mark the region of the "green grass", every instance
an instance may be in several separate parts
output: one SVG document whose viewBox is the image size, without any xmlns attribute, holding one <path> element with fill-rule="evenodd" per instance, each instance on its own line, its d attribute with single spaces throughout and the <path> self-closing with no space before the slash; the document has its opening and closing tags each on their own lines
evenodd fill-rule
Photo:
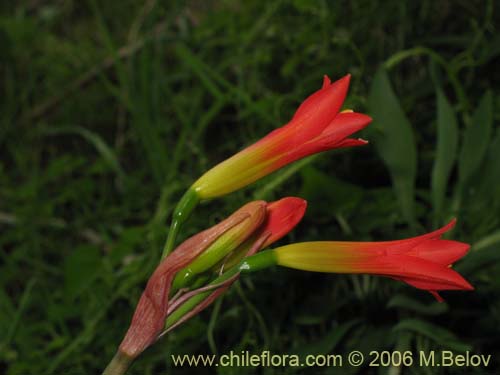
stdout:
<svg viewBox="0 0 500 375">
<path fill-rule="evenodd" d="M 328 153 L 293 165 L 244 190 L 200 206 L 183 231 L 183 238 L 215 223 L 252 198 L 272 199 L 296 194 L 310 201 L 304 221 L 282 243 L 309 240 L 385 240 L 402 238 L 436 228 L 455 216 L 460 221 L 450 237 L 473 244 L 472 251 L 456 267 L 477 289 L 473 292 L 443 292 L 447 303 L 439 305 L 428 294 L 394 281 L 365 276 L 334 276 L 273 269 L 241 279 L 224 298 L 147 351 L 133 366 L 130 374 L 193 373 L 192 368 L 172 368 L 170 354 L 271 350 L 275 353 L 347 353 L 352 350 L 467 350 L 494 356 L 487 373 L 498 372 L 500 353 L 500 194 L 499 69 L 499 5 L 493 1 L 338 1 L 150 1 L 143 2 L 27 1 L 0 5 L 0 257 L 0 372 L 10 375 L 53 374 L 98 374 L 110 360 L 124 334 L 145 283 L 159 259 L 172 210 L 182 193 L 202 172 L 288 120 L 301 100 L 320 87 L 323 73 L 338 78 L 349 72 L 353 75 L 346 107 L 370 114 L 375 120 L 362 135 L 372 143 L 365 147 Z M 346 368 L 260 369 L 260 373 L 387 373 L 387 369 Z M 197 373 L 255 373 L 255 368 L 198 369 Z M 402 374 L 447 373 L 439 369 L 403 368 Z M 451 373 L 484 373 L 483 369 L 455 369 Z"/>
</svg>

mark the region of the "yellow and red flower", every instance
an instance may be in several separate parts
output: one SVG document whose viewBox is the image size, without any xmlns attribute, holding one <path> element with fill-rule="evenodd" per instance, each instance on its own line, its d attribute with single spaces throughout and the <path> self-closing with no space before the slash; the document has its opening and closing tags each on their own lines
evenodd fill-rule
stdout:
<svg viewBox="0 0 500 375">
<path fill-rule="evenodd" d="M 417 288 L 427 290 L 439 300 L 442 300 L 437 291 L 442 290 L 472 290 L 473 288 L 462 276 L 451 268 L 451 264 L 464 256 L 468 250 L 470 246 L 461 242 L 441 239 L 442 234 L 451 229 L 455 223 L 454 219 L 447 225 L 433 232 L 412 238 L 394 241 L 378 242 L 311 242 L 297 243 L 277 248 L 272 250 L 275 262 L 279 265 L 307 271 L 342 273 L 370 274 L 390 277 L 402 281 Z"/>
<path fill-rule="evenodd" d="M 351 75 L 348 75 L 333 83 L 325 76 L 322 88 L 307 98 L 300 106 L 290 122 L 270 133 L 262 139 L 212 168 L 199 178 L 191 187 L 199 199 L 209 199 L 227 194 L 243 187 L 294 161 L 312 154 L 335 148 L 363 145 L 368 142 L 360 139 L 348 139 L 350 135 L 362 129 L 371 122 L 371 118 L 363 114 L 347 111 L 339 112 L 346 96 Z"/>
</svg>

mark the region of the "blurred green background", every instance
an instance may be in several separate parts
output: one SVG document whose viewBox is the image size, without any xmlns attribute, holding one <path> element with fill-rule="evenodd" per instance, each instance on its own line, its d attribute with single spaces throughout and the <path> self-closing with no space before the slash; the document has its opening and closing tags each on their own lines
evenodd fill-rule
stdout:
<svg viewBox="0 0 500 375">
<path fill-rule="evenodd" d="M 443 292 L 446 302 L 439 304 L 427 293 L 393 280 L 362 276 L 316 274 L 273 268 L 241 279 L 224 298 L 157 344 L 137 361 L 129 374 L 226 373 L 250 374 L 339 373 L 382 374 L 497 373 L 500 361 L 500 145 L 499 118 L 500 44 L 499 1 L 399 1 L 273 1 L 32 1 L 4 2 L 0 5 L 0 247 L 0 373 L 9 375 L 42 374 L 98 374 L 109 361 L 125 333 L 145 282 L 157 263 L 166 234 L 170 212 L 182 193 L 202 172 L 290 119 L 301 100 L 321 86 L 323 73 L 335 79 L 351 72 L 352 83 L 345 107 L 370 114 L 375 120 L 361 135 L 370 141 L 369 146 L 326 153 L 297 163 L 244 190 L 200 206 L 181 235 L 185 237 L 210 226 L 250 199 L 272 200 L 295 194 L 310 201 L 304 221 L 282 243 L 309 240 L 384 240 L 404 238 L 437 228 L 454 216 L 460 221 L 449 237 L 473 244 L 471 252 L 455 266 L 477 289 L 473 292 Z M 353 368 L 197 368 L 172 368 L 170 353 L 222 353 L 245 350 L 256 353 L 266 349 L 276 353 L 347 353 L 352 350 L 450 350 L 493 355 L 489 368 Z"/>
</svg>

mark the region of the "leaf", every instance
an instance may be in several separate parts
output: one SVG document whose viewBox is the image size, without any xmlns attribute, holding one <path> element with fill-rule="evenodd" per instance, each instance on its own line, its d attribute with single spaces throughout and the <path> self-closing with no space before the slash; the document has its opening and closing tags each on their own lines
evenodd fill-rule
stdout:
<svg viewBox="0 0 500 375">
<path fill-rule="evenodd" d="M 7 335 L 4 342 L 0 346 L 9 344 L 14 337 L 19 326 L 22 321 L 22 317 L 26 310 L 31 300 L 31 296 L 33 288 L 36 283 L 36 278 L 31 278 L 28 282 L 25 287 L 21 298 L 16 312 L 12 319 L 9 320 L 9 327 Z"/>
<path fill-rule="evenodd" d="M 463 137 L 462 146 L 459 158 L 459 181 L 461 186 L 467 183 L 469 179 L 478 169 L 486 153 L 488 145 L 491 137 L 493 120 L 493 97 L 491 91 L 487 91 L 481 100 L 478 107 L 474 113 L 472 118 L 472 122 L 465 130 Z"/>
<path fill-rule="evenodd" d="M 460 341 L 454 334 L 446 329 L 431 323 L 422 320 L 409 318 L 401 321 L 392 329 L 395 331 L 412 331 L 420 334 L 432 340 L 441 346 L 446 347 L 459 352 L 464 352 L 472 349 L 470 345 Z"/>
<path fill-rule="evenodd" d="M 455 270 L 460 273 L 466 275 L 471 275 L 477 272 L 485 271 L 487 269 L 498 264 L 500 261 L 500 243 L 497 242 L 477 250 L 473 247 L 472 249 L 463 260 L 454 267 Z"/>
<path fill-rule="evenodd" d="M 251 98 L 246 91 L 228 81 L 218 72 L 201 59 L 190 49 L 186 45 L 179 43 L 174 46 L 175 54 L 182 62 L 184 64 L 193 70 L 193 71 L 214 97 L 222 98 L 227 95 L 235 101 L 240 100 L 247 106 L 250 111 L 255 113 L 268 122 L 268 123 L 273 124 L 275 119 L 271 117 L 265 109 Z M 218 89 L 219 85 L 222 89 L 222 91 Z"/>
<path fill-rule="evenodd" d="M 427 315 L 438 315 L 443 313 L 448 310 L 448 305 L 444 303 L 436 302 L 429 304 L 425 304 L 417 300 L 411 298 L 407 296 L 399 294 L 391 298 L 387 304 L 387 308 L 398 308 L 416 312 L 420 314 Z"/>
<path fill-rule="evenodd" d="M 299 195 L 309 202 L 309 210 L 318 214 L 348 214 L 355 209 L 360 202 L 363 196 L 363 190 L 359 187 L 353 184 L 341 180 L 333 176 L 322 172 L 313 167 L 306 167 L 301 172 L 303 183 L 301 191 Z"/>
<path fill-rule="evenodd" d="M 478 187 L 478 196 L 483 198 L 487 203 L 491 203 L 490 197 L 500 197 L 500 164 L 498 161 L 498 151 L 500 148 L 500 130 L 499 130 L 489 146 L 487 154 L 480 168 L 480 175 L 477 181 L 475 181 Z"/>
<path fill-rule="evenodd" d="M 305 346 L 303 346 L 297 349 L 294 354 L 300 355 L 299 357 L 303 358 L 307 355 L 314 355 L 327 354 L 332 353 L 337 346 L 340 342 L 353 327 L 362 321 L 359 319 L 349 321 L 331 329 L 331 331 L 319 341 L 313 343 L 309 343 Z"/>
<path fill-rule="evenodd" d="M 431 178 L 432 200 L 434 208 L 434 215 L 436 223 L 442 215 L 443 206 L 448 180 L 454 164 L 457 152 L 458 139 L 457 120 L 454 112 L 446 97 L 439 88 L 437 91 L 437 140 L 436 155 Z"/>
<path fill-rule="evenodd" d="M 64 126 L 53 129 L 43 129 L 44 132 L 51 135 L 66 134 L 75 134 L 80 136 L 83 138 L 93 146 L 108 165 L 116 174 L 119 180 L 120 184 L 123 184 L 126 179 L 126 175 L 118 160 L 118 159 L 113 150 L 107 144 L 100 135 L 80 126 Z"/>
<path fill-rule="evenodd" d="M 413 131 L 410 123 L 402 109 L 398 99 L 391 86 L 386 70 L 381 66 L 374 78 L 368 100 L 368 106 L 374 122 L 371 126 L 373 143 L 388 169 L 392 179 L 394 189 L 404 217 L 411 226 L 415 228 L 416 224 L 415 209 L 415 185 L 417 162 L 417 151 Z"/>
<path fill-rule="evenodd" d="M 65 259 L 64 270 L 66 294 L 68 298 L 73 299 L 83 292 L 94 280 L 99 274 L 101 263 L 101 255 L 99 250 L 96 246 L 85 245 L 79 247 Z"/>
<path fill-rule="evenodd" d="M 123 260 L 124 257 L 132 253 L 136 247 L 140 245 L 144 242 L 145 232 L 145 227 L 128 227 L 121 232 L 119 237 L 113 246 L 109 254 L 109 258 L 113 263 L 117 263 Z"/>
</svg>

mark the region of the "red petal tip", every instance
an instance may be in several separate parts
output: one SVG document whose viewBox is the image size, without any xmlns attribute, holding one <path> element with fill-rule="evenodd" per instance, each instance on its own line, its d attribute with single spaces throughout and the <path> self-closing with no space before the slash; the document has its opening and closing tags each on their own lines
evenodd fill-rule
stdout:
<svg viewBox="0 0 500 375">
<path fill-rule="evenodd" d="M 369 116 L 365 114 L 356 112 L 352 112 L 352 116 L 356 116 L 357 120 L 365 126 L 366 126 L 373 121 L 372 117 Z"/>
<path fill-rule="evenodd" d="M 457 244 L 457 253 L 460 253 L 461 255 L 460 259 L 461 258 L 470 250 L 471 246 L 470 244 L 466 243 L 459 242 L 457 241 L 460 245 Z"/>
<path fill-rule="evenodd" d="M 287 204 L 295 205 L 297 209 L 305 209 L 307 206 L 307 201 L 304 199 L 297 197 L 286 197 L 282 199 L 285 200 L 286 200 Z"/>
<path fill-rule="evenodd" d="M 287 197 L 268 204 L 268 216 L 267 221 L 261 230 L 265 232 L 267 231 L 271 233 L 271 235 L 262 246 L 263 248 L 285 236 L 289 232 L 299 223 L 305 213 L 307 202 L 303 199 L 295 197 Z"/>
<path fill-rule="evenodd" d="M 437 301 L 441 303 L 444 302 L 444 299 L 439 295 L 437 291 L 431 291 L 430 289 L 429 293 L 435 297 Z"/>
<path fill-rule="evenodd" d="M 439 236 L 449 231 L 455 227 L 457 220 L 456 218 L 452 218 L 449 223 L 445 225 L 441 228 L 435 231 L 435 232 L 439 233 Z"/>
<path fill-rule="evenodd" d="M 471 285 L 468 281 L 464 279 L 464 282 L 462 284 L 463 290 L 467 290 L 470 291 L 475 290 L 474 286 Z"/>
<path fill-rule="evenodd" d="M 347 73 L 346 75 L 341 78 L 341 80 L 346 80 L 348 85 L 351 81 L 351 73 Z"/>
<path fill-rule="evenodd" d="M 331 82 L 330 78 L 326 75 L 323 76 L 323 80 L 322 89 L 323 89 L 331 85 Z"/>
<path fill-rule="evenodd" d="M 363 146 L 369 143 L 369 142 L 361 138 L 357 139 L 356 139 L 347 138 L 335 144 L 335 148 L 341 148 L 350 147 Z"/>
<path fill-rule="evenodd" d="M 347 86 L 349 86 L 351 78 L 351 74 L 349 74 L 351 73 L 347 74 L 343 77 L 338 80 L 337 82 L 345 84 Z"/>
<path fill-rule="evenodd" d="M 445 233 L 451 230 L 455 225 L 457 221 L 454 217 L 449 223 L 440 228 L 435 230 L 432 232 L 413 238 L 416 239 L 422 239 L 420 240 L 429 239 L 439 239 Z"/>
</svg>

